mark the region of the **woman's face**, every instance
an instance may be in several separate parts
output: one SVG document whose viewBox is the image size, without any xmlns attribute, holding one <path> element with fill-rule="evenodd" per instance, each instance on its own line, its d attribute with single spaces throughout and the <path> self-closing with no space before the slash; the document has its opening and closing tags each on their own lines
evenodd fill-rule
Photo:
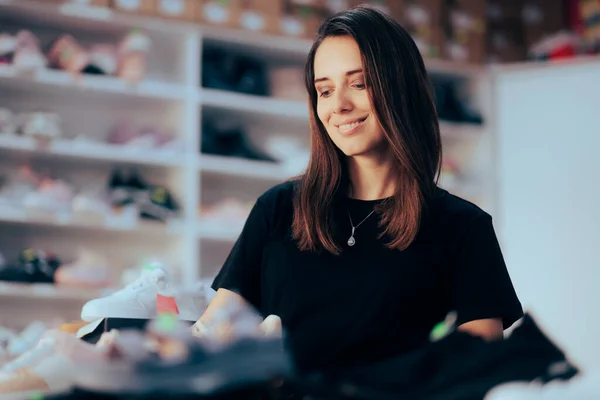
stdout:
<svg viewBox="0 0 600 400">
<path fill-rule="evenodd" d="M 381 153 L 384 148 L 385 138 L 382 130 L 378 122 L 368 95 L 359 47 L 352 37 L 345 36 L 326 38 L 316 51 L 314 63 L 315 86 L 318 98 L 317 103 L 317 114 L 333 142 L 346 156 L 375 155 Z"/>
</svg>

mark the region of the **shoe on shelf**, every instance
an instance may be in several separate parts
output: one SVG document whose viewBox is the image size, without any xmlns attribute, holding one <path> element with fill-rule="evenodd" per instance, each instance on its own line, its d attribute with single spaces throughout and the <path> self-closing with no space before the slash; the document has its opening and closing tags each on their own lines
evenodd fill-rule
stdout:
<svg viewBox="0 0 600 400">
<path fill-rule="evenodd" d="M 108 262 L 100 255 L 84 249 L 80 249 L 77 259 L 71 263 L 60 266 L 55 273 L 54 279 L 57 285 L 82 288 L 99 289 L 110 287 L 113 281 L 112 276 L 111 269 Z"/>
<path fill-rule="evenodd" d="M 57 113 L 49 112 L 28 112 L 17 115 L 18 131 L 24 136 L 42 140 L 51 140 L 61 137 L 63 134 L 61 126 L 61 118 Z"/>
<path fill-rule="evenodd" d="M 47 62 L 46 58 L 40 49 L 40 43 L 36 36 L 29 31 L 24 30 L 17 33 L 16 38 L 17 43 L 12 60 L 12 64 L 18 69 L 24 71 L 35 71 L 40 70 L 46 67 Z"/>
<path fill-rule="evenodd" d="M 256 148 L 247 138 L 245 134 L 240 128 L 232 127 L 217 127 L 213 124 L 209 122 L 204 124 L 203 129 L 201 148 L 201 152 L 205 154 L 210 154 L 222 156 L 243 158 L 253 160 L 275 162 L 275 159 Z"/>
<path fill-rule="evenodd" d="M 14 58 L 14 53 L 17 48 L 17 38 L 13 35 L 5 33 L 0 33 L 0 65 L 7 65 L 12 64 L 13 56 Z"/>
<path fill-rule="evenodd" d="M 72 200 L 74 195 L 72 186 L 68 183 L 62 180 L 56 180 L 45 177 L 41 182 L 37 190 L 29 193 L 23 198 L 23 204 L 29 211 L 38 211 L 54 213 L 70 213 L 72 206 Z"/>
<path fill-rule="evenodd" d="M 44 251 L 33 249 L 27 249 L 22 251 L 19 256 L 18 260 L 15 264 L 6 266 L 0 270 L 0 280 L 5 281 L 25 283 L 53 283 L 55 273 L 61 264 L 60 260 L 53 255 Z"/>
<path fill-rule="evenodd" d="M 118 61 L 116 49 L 116 46 L 111 44 L 95 44 L 89 48 L 89 63 L 82 71 L 84 74 L 97 75 L 112 76 L 116 74 L 118 66 Z"/>
<path fill-rule="evenodd" d="M 139 200 L 140 217 L 157 221 L 166 222 L 176 217 L 179 210 L 179 206 L 174 197 L 168 189 L 157 186 L 152 188 L 148 191 L 142 191 L 139 193 L 143 196 Z"/>
<path fill-rule="evenodd" d="M 15 114 L 9 109 L 0 107 L 0 135 L 15 135 L 17 131 L 17 118 Z"/>
<path fill-rule="evenodd" d="M 118 63 L 117 76 L 122 79 L 128 82 L 135 83 L 141 82 L 146 73 L 147 55 L 151 48 L 152 43 L 149 37 L 142 31 L 138 29 L 133 29 L 126 35 L 118 45 Z"/>
<path fill-rule="evenodd" d="M 47 56 L 49 65 L 50 67 L 68 72 L 75 75 L 79 75 L 90 62 L 89 53 L 77 42 L 73 36 L 66 34 L 60 37 L 53 43 Z"/>
</svg>

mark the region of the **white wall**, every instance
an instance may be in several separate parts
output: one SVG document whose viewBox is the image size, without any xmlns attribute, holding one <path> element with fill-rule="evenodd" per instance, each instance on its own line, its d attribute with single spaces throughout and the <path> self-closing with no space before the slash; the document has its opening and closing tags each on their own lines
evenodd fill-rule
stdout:
<svg viewBox="0 0 600 400">
<path fill-rule="evenodd" d="M 524 305 L 539 321 L 548 334 L 569 353 L 573 360 L 584 367 L 600 366 L 600 242 L 600 63 L 590 61 L 537 68 L 507 68 L 496 71 L 496 94 L 499 198 L 496 224 L 509 269 L 518 293 Z"/>
</svg>

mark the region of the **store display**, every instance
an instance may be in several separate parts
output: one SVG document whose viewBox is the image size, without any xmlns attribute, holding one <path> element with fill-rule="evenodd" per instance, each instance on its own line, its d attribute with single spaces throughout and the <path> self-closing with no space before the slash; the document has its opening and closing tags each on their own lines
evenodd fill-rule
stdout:
<svg viewBox="0 0 600 400">
<path fill-rule="evenodd" d="M 274 158 L 256 148 L 247 138 L 241 127 L 233 126 L 234 127 L 227 126 L 227 121 L 218 121 L 224 126 L 218 126 L 216 122 L 205 122 L 202 128 L 202 133 L 201 152 L 205 154 L 209 154 L 222 156 L 243 158 L 251 160 L 275 162 Z"/>
<path fill-rule="evenodd" d="M 115 76 L 130 82 L 138 82 L 142 80 L 146 71 L 146 59 L 151 46 L 151 42 L 147 35 L 138 29 L 132 29 L 118 44 L 104 43 L 96 43 L 87 48 L 82 45 L 70 34 L 62 34 L 50 44 L 46 56 L 42 50 L 38 38 L 28 30 L 20 30 L 15 36 L 5 33 L 0 33 L 0 63 L 14 66 L 17 70 L 26 71 L 33 71 L 40 70 L 46 67 L 65 71 L 75 75 L 85 74 Z"/>
</svg>

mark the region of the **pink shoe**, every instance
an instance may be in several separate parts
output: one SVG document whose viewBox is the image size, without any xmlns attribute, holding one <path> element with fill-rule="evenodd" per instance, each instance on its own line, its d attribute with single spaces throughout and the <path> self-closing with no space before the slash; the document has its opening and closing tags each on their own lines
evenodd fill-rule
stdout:
<svg viewBox="0 0 600 400">
<path fill-rule="evenodd" d="M 75 287 L 81 288 L 98 289 L 106 288 L 112 285 L 113 279 L 110 266 L 102 257 L 89 251 L 84 250 L 80 250 L 78 258 L 71 263 L 62 265 L 56 272 L 54 278 L 57 285 Z"/>
<path fill-rule="evenodd" d="M 89 64 L 89 55 L 85 49 L 77 43 L 77 41 L 70 35 L 63 35 L 52 46 L 48 54 L 48 60 L 51 67 L 69 72 L 76 75 L 80 74 L 85 67 Z"/>
</svg>

